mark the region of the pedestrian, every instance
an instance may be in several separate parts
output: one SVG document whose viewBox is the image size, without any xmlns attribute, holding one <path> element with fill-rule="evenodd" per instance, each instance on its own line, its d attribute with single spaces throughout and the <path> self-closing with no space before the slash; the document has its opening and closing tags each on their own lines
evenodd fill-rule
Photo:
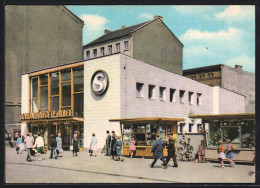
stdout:
<svg viewBox="0 0 260 188">
<path fill-rule="evenodd" d="M 24 149 L 23 138 L 22 140 L 21 134 L 18 134 L 18 137 L 16 143 L 16 148 L 17 154 L 22 153 Z"/>
<path fill-rule="evenodd" d="M 218 141 L 218 146 L 219 144 L 217 151 L 218 155 L 218 159 L 221 163 L 221 167 L 224 168 L 224 164 L 223 160 L 225 159 L 225 153 L 224 155 L 225 149 L 223 145 L 222 146 L 222 141 Z"/>
<path fill-rule="evenodd" d="M 122 145 L 121 136 L 118 136 L 118 137 L 113 147 L 116 151 L 117 155 L 116 159 L 114 160 L 116 161 L 121 160 L 121 161 L 125 160 L 122 158 L 122 154 L 121 149 L 122 151 Z"/>
<path fill-rule="evenodd" d="M 114 146 L 115 144 L 117 139 L 116 138 L 115 132 L 113 131 L 112 132 L 111 148 L 111 155 L 112 159 L 116 160 L 117 156 L 116 149 L 115 151 Z"/>
<path fill-rule="evenodd" d="M 55 159 L 57 159 L 57 154 L 56 150 L 57 144 L 56 140 L 55 135 L 52 134 L 51 137 L 50 144 L 50 148 L 51 150 L 50 157 L 48 158 L 52 159 L 53 157 L 53 155 L 55 155 Z"/>
<path fill-rule="evenodd" d="M 62 157 L 62 153 L 63 151 L 62 146 L 62 142 L 61 133 L 58 133 L 57 137 L 56 138 L 57 146 L 56 150 L 57 154 L 58 157 Z"/>
<path fill-rule="evenodd" d="M 173 167 L 178 167 L 177 161 L 176 158 L 175 142 L 175 141 L 171 135 L 169 137 L 169 140 L 167 144 L 166 143 L 166 147 L 168 151 L 168 152 L 166 160 L 166 164 L 168 165 L 168 163 L 172 157 L 173 160 L 173 164 L 174 163 Z"/>
<path fill-rule="evenodd" d="M 205 162 L 205 153 L 204 140 L 201 140 L 201 145 L 199 146 L 198 153 L 198 162 L 202 161 Z"/>
<path fill-rule="evenodd" d="M 34 139 L 31 133 L 27 133 L 26 135 L 27 135 L 24 141 L 24 143 L 26 143 L 27 156 L 26 161 L 30 162 L 32 161 L 31 158 L 31 151 L 33 147 Z"/>
<path fill-rule="evenodd" d="M 34 148 L 38 148 L 36 149 L 37 151 L 37 153 L 39 157 L 38 160 L 41 161 L 42 159 L 42 155 L 44 152 L 44 142 L 43 137 L 42 137 L 40 132 L 38 132 L 37 135 L 37 137 L 35 141 Z"/>
<path fill-rule="evenodd" d="M 150 164 L 149 164 L 152 169 L 154 166 L 154 165 L 159 158 L 163 163 L 163 168 L 166 169 L 167 167 L 166 161 L 165 161 L 163 157 L 163 152 L 164 142 L 160 137 L 158 133 L 156 136 L 156 140 L 154 144 L 151 152 L 153 152 L 153 157 L 154 161 Z"/>
<path fill-rule="evenodd" d="M 136 150 L 135 141 L 134 137 L 133 136 L 130 140 L 130 147 L 129 145 L 130 155 L 131 155 L 130 158 L 133 158 L 133 155 Z"/>
<path fill-rule="evenodd" d="M 97 138 L 95 137 L 95 133 L 92 133 L 92 137 L 90 143 L 90 149 L 92 150 L 92 154 L 91 152 L 90 156 L 94 155 L 96 157 L 97 156 L 96 151 L 97 153 Z"/>
<path fill-rule="evenodd" d="M 73 155 L 74 158 L 74 152 L 76 157 L 77 155 L 78 157 L 77 152 L 79 152 L 78 145 L 78 141 L 77 134 L 74 134 L 74 138 L 72 139 L 73 151 L 72 149 Z"/>
<path fill-rule="evenodd" d="M 226 155 L 227 159 L 230 163 L 230 167 L 234 167 L 235 164 L 232 160 L 233 156 L 234 158 L 233 147 L 231 143 L 231 141 L 229 138 L 227 141 L 228 145 L 227 146 L 227 154 Z"/>
<path fill-rule="evenodd" d="M 111 141 L 111 135 L 110 135 L 108 130 L 105 132 L 107 133 L 106 142 L 106 155 L 104 156 L 110 156 L 110 151 L 111 151 L 110 147 Z"/>
</svg>

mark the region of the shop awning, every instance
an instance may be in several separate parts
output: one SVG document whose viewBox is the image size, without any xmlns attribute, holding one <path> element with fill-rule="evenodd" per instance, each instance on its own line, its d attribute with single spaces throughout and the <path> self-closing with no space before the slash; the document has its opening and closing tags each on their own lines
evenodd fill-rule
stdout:
<svg viewBox="0 0 260 188">
<path fill-rule="evenodd" d="M 157 117 L 147 117 L 143 118 L 134 118 L 118 119 L 111 119 L 108 121 L 113 122 L 118 122 L 118 121 L 122 123 L 133 122 L 145 122 L 143 123 L 148 122 L 175 122 L 184 121 L 184 118 L 173 118 Z"/>
<path fill-rule="evenodd" d="M 189 118 L 199 118 L 205 120 L 254 120 L 255 118 L 255 113 L 229 113 L 227 114 L 191 114 L 190 113 Z"/>
</svg>

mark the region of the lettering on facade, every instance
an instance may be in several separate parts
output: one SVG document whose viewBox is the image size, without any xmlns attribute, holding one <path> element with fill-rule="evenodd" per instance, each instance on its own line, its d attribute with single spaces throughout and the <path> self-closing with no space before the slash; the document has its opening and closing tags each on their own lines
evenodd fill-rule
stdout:
<svg viewBox="0 0 260 188">
<path fill-rule="evenodd" d="M 49 119 L 53 118 L 68 117 L 72 117 L 73 115 L 73 111 L 69 109 L 67 110 L 60 110 L 56 112 L 57 111 L 50 111 L 40 112 L 28 113 L 24 113 L 20 115 L 20 120 L 25 120 L 42 119 Z"/>
<path fill-rule="evenodd" d="M 91 87 L 94 94 L 98 95 L 102 95 L 107 91 L 109 84 L 109 78 L 106 72 L 101 70 L 99 70 L 95 72 L 92 77 L 91 82 Z"/>
</svg>

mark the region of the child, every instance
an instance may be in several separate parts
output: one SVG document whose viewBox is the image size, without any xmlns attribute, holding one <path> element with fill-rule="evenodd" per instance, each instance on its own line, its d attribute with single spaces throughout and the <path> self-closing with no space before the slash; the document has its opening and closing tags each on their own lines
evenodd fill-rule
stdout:
<svg viewBox="0 0 260 188">
<path fill-rule="evenodd" d="M 228 143 L 227 148 L 227 156 L 226 154 L 227 159 L 230 163 L 230 167 L 234 167 L 235 163 L 230 159 L 234 157 L 233 151 L 232 147 L 233 148 L 230 140 L 228 138 L 227 143 Z"/>
<path fill-rule="evenodd" d="M 218 158 L 221 163 L 221 167 L 224 168 L 224 164 L 223 159 L 225 159 L 225 153 L 224 155 L 225 149 L 223 145 L 222 146 L 222 141 L 218 141 L 219 146 L 218 147 L 217 151 L 218 155 Z"/>
</svg>

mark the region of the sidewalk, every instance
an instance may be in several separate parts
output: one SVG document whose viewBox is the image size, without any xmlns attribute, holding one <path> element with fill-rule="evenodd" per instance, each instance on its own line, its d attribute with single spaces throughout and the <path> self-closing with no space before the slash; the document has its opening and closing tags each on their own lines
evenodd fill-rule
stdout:
<svg viewBox="0 0 260 188">
<path fill-rule="evenodd" d="M 37 161 L 38 157 L 32 157 L 33 161 L 28 163 L 26 160 L 26 152 L 17 155 L 14 148 L 6 147 L 6 171 L 5 178 L 8 183 L 255 183 L 255 177 L 250 173 L 256 169 L 253 165 L 236 165 L 232 168 L 225 164 L 225 168 L 220 168 L 220 163 L 208 163 L 178 162 L 179 167 L 177 168 L 172 167 L 173 163 L 172 161 L 169 162 L 169 166 L 166 170 L 161 168 L 161 161 L 158 160 L 153 169 L 148 166 L 152 161 L 152 159 L 136 158 L 130 159 L 125 157 L 123 162 L 119 161 L 114 161 L 104 155 L 99 153 L 97 157 L 90 157 L 87 152 L 79 152 L 77 157 L 73 157 L 71 151 L 64 151 L 63 157 L 56 159 L 49 159 L 50 151 L 45 154 L 42 161 Z"/>
</svg>

